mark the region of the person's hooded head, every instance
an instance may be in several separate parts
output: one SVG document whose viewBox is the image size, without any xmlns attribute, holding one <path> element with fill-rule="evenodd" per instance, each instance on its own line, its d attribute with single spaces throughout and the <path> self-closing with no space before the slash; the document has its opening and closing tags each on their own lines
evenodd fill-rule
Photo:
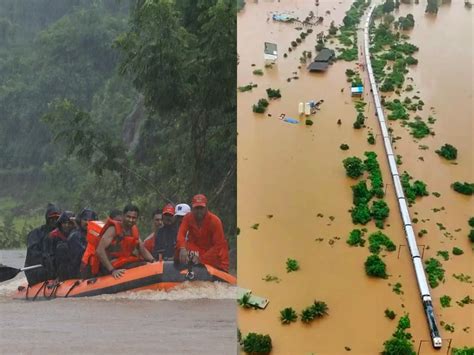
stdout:
<svg viewBox="0 0 474 355">
<path fill-rule="evenodd" d="M 51 230 L 55 228 L 56 227 L 56 223 L 61 213 L 60 209 L 53 204 L 52 203 L 48 203 L 45 214 L 46 226 Z"/>
<path fill-rule="evenodd" d="M 75 222 L 75 215 L 73 212 L 69 211 L 66 211 L 62 212 L 58 219 L 56 223 L 57 228 L 67 237 L 76 226 L 74 220 Z"/>
<path fill-rule="evenodd" d="M 98 217 L 96 212 L 91 209 L 87 208 L 84 208 L 79 214 L 77 219 L 76 220 L 78 227 L 84 231 L 88 230 L 87 229 L 87 225 L 89 221 L 94 221 L 98 220 Z"/>
</svg>

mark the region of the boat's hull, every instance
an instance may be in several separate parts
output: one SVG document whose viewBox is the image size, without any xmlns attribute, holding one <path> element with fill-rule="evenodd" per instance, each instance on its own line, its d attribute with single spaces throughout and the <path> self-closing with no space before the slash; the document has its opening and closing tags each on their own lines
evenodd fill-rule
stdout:
<svg viewBox="0 0 474 355">
<path fill-rule="evenodd" d="M 16 299 L 23 299 L 32 300 L 71 297 L 81 297 L 94 296 L 104 294 L 111 294 L 133 290 L 166 290 L 176 286 L 186 281 L 204 281 L 211 282 L 218 281 L 236 285 L 236 278 L 231 275 L 207 265 L 193 266 L 191 275 L 187 268 L 179 268 L 171 261 L 157 262 L 126 270 L 124 274 L 119 278 L 115 279 L 110 275 L 84 280 L 73 279 L 62 282 L 48 281 L 31 286 L 25 285 L 19 287 L 14 297 Z"/>
</svg>

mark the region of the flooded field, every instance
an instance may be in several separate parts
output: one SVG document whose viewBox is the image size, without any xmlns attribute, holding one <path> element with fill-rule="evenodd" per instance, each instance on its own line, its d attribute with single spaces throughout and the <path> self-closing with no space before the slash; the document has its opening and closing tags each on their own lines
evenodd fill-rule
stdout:
<svg viewBox="0 0 474 355">
<path fill-rule="evenodd" d="M 238 247 L 238 277 L 240 286 L 251 289 L 254 294 L 271 299 L 266 310 L 239 310 L 238 321 L 242 335 L 252 331 L 272 336 L 275 354 L 342 354 L 350 349 L 352 354 L 377 354 L 394 331 L 397 323 L 384 317 L 385 308 L 393 309 L 399 316 L 409 312 L 415 347 L 422 354 L 440 354 L 432 349 L 423 311 L 383 147 L 379 139 L 374 146 L 367 143 L 368 130 L 372 131 L 376 137 L 380 129 L 375 118 L 371 97 L 366 94 L 366 129 L 353 130 L 356 113 L 344 70 L 356 68 L 355 62 L 338 61 L 324 73 L 309 74 L 299 59 L 303 51 L 314 51 L 317 32 L 326 31 L 332 19 L 339 26 L 352 1 L 321 1 L 318 8 L 311 1 L 252 1 L 238 14 L 238 85 L 258 84 L 251 92 L 238 93 L 238 224 L 241 230 Z M 409 40 L 421 49 L 414 56 L 420 61 L 407 76 L 413 78 L 412 86 L 425 103 L 425 109 L 418 114 L 424 117 L 431 113 L 437 120 L 433 127 L 436 134 L 416 142 L 398 122 L 390 123 L 394 136 L 401 137 L 393 146 L 404 162 L 398 168 L 427 183 L 429 192 L 440 192 L 439 198 L 432 195 L 421 198 L 410 208 L 411 215 L 420 221 L 414 225 L 415 233 L 425 228 L 429 233 L 417 240 L 425 258 L 436 257 L 438 250 L 449 250 L 449 261 L 441 260 L 446 271 L 446 282 L 431 291 L 438 320 L 454 325 L 454 333 L 440 329 L 446 345 L 441 353 L 446 353 L 448 344 L 457 348 L 472 344 L 473 313 L 471 304 L 461 307 L 454 302 L 472 294 L 472 284 L 460 282 L 452 274 L 473 275 L 473 260 L 467 221 L 474 213 L 471 199 L 453 191 L 449 185 L 455 181 L 474 181 L 473 148 L 472 68 L 473 58 L 472 15 L 459 0 L 440 7 L 437 17 L 424 16 L 425 0 L 418 5 L 401 5 L 396 17 L 412 13 L 416 23 Z M 390 276 L 387 280 L 367 278 L 364 271 L 364 261 L 370 253 L 367 248 L 349 247 L 345 242 L 353 226 L 349 211 L 352 205 L 351 179 L 345 176 L 342 160 L 350 156 L 360 156 L 368 150 L 376 152 L 386 187 L 386 202 L 391 210 L 384 231 L 399 248 L 393 253 L 382 253 Z M 292 53 L 286 50 L 300 32 L 299 25 L 266 21 L 274 13 L 290 13 L 304 19 L 311 11 L 325 19 Z M 316 299 L 327 302 L 330 315 L 305 326 L 301 321 L 283 326 L 279 321 L 280 310 L 292 306 L 298 313 Z M 298 119 L 298 102 L 323 99 L 324 103 L 313 119 L 315 125 L 292 124 L 279 120 L 280 113 Z M 253 114 L 251 106 L 266 95 L 266 88 L 280 89 L 282 98 L 271 102 L 265 114 Z M 280 56 L 274 68 L 264 68 L 263 48 L 265 41 L 277 43 Z M 433 152 L 445 143 L 453 144 L 458 150 L 457 165 L 449 164 Z M 297 259 L 301 270 L 287 274 L 285 266 L 287 258 Z M 452 299 L 451 308 L 441 308 L 439 298 L 448 294 Z M 396 282 L 401 283 L 403 294 L 397 295 L 391 289 Z M 280 283 L 262 280 L 268 274 L 281 278 Z M 465 253 L 457 257 L 450 253 L 455 245 Z M 371 221 L 367 226 L 369 233 L 378 230 Z M 338 146 L 347 143 L 351 149 L 343 152 Z M 263 69 L 263 76 L 253 75 L 254 69 Z M 428 150 L 418 150 L 420 144 L 429 146 Z M 368 87 L 367 76 L 361 77 Z"/>
</svg>

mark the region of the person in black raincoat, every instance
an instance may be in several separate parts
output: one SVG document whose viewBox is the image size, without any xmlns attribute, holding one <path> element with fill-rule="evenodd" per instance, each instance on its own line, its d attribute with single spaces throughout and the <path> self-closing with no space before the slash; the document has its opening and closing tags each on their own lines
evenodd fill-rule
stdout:
<svg viewBox="0 0 474 355">
<path fill-rule="evenodd" d="M 172 260 L 174 256 L 178 228 L 174 220 L 175 209 L 172 204 L 167 204 L 163 209 L 162 214 L 163 222 L 163 226 L 154 233 L 151 238 L 148 238 L 144 243 L 145 248 L 150 252 L 155 259 L 159 259 L 160 255 L 165 260 Z"/>
<path fill-rule="evenodd" d="M 61 212 L 54 204 L 48 203 L 45 215 L 45 224 L 31 231 L 27 237 L 27 250 L 25 262 L 25 267 L 34 265 L 43 264 L 43 256 L 44 252 L 43 247 L 43 241 L 56 226 L 56 222 Z M 40 268 L 24 272 L 25 273 L 29 284 L 32 285 L 49 279 L 48 268 Z"/>
<path fill-rule="evenodd" d="M 89 221 L 95 221 L 99 219 L 96 212 L 88 208 L 84 208 L 79 214 L 76 220 L 78 228 L 71 233 L 67 239 L 67 243 L 69 251 L 69 278 L 80 278 L 80 268 L 82 257 L 87 245 L 87 241 L 86 237 L 87 233 L 87 225 Z"/>
<path fill-rule="evenodd" d="M 49 272 L 50 279 L 58 278 L 61 281 L 71 278 L 70 265 L 70 254 L 67 240 L 72 231 L 76 228 L 74 212 L 69 211 L 63 211 L 59 217 L 56 223 L 57 228 L 52 231 L 43 241 L 44 258 L 43 265 L 45 265 Z"/>
</svg>

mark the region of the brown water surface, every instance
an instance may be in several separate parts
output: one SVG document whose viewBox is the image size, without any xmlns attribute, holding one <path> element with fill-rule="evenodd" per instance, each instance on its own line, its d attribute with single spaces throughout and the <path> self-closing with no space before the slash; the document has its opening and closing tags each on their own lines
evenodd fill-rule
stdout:
<svg viewBox="0 0 474 355">
<path fill-rule="evenodd" d="M 11 296 L 18 286 L 26 282 L 23 275 L 0 285 L 0 354 L 170 354 L 199 354 L 232 355 L 236 352 L 235 291 L 233 287 L 218 284 L 193 287 L 184 287 L 178 290 L 167 292 L 143 291 L 76 299 L 59 299 L 35 302 L 12 300 Z M 0 250 L 0 263 L 16 267 L 21 266 L 24 260 L 25 251 L 8 251 Z"/>
</svg>

